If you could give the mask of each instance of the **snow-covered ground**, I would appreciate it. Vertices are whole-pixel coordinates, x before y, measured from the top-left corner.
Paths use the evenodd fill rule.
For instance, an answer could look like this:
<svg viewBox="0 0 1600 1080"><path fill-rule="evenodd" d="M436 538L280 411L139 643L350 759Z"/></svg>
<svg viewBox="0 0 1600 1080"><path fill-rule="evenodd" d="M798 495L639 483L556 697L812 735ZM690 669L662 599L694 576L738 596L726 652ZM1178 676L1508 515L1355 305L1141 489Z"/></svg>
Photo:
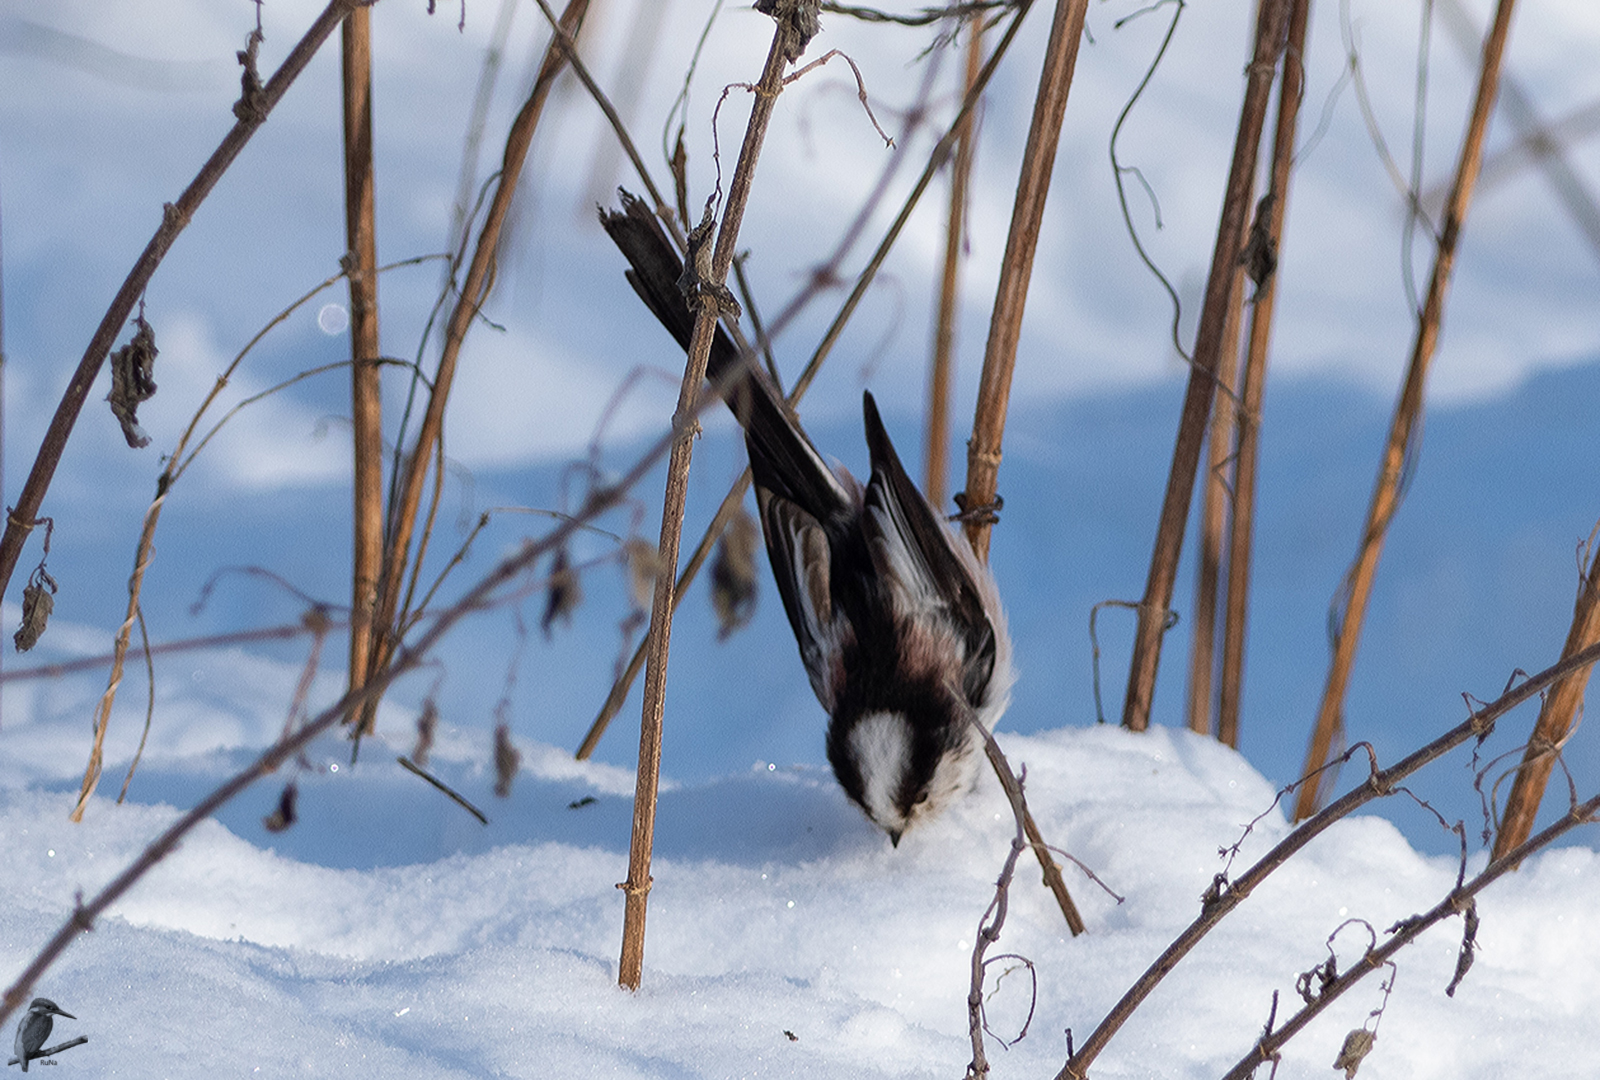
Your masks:
<svg viewBox="0 0 1600 1080"><path fill-rule="evenodd" d="M959 1076L970 1058L964 1007L972 942L1013 831L1003 798L990 778L950 813L893 847L850 806L825 771L765 766L699 786L669 785L662 799L643 988L632 994L616 987L631 781L620 769L573 764L561 750L529 746L511 799L493 799L478 733L452 733L434 766L491 814L487 829L391 762L397 747L371 742L353 770L342 742L325 740L299 773L301 822L259 844L208 821L69 952L35 989L78 1017L57 1021L56 1038L90 1037L58 1058L64 1076ZM1036 964L1039 996L1027 1037L1008 1050L989 1043L997 1077L1049 1077L1062 1065L1067 1027L1080 1039L1194 914L1219 856L1273 800L1273 788L1232 751L1183 731L1093 728L1004 737L1046 836L1088 864L1125 899L1120 905L1080 875L1068 879L1090 929L1073 940L1032 865L1022 865L997 953L1021 953ZM1453 999L1442 993L1454 969L1461 924L1445 923L1405 952L1362 1077L1568 1077L1582 1074L1595 1046L1600 936L1593 913L1600 859L1579 846L1540 856L1480 898L1479 959ZM1280 990L1280 1019L1292 1011L1296 974L1326 959L1325 938L1348 919L1364 919L1379 931L1438 902L1455 880L1452 860L1418 855L1387 820L1365 816L1340 823L1262 887L1175 971L1096 1062L1096 1077L1218 1076L1249 1049ZM97 797L80 826L66 821L74 793L38 775L20 784L15 746L37 725L11 711L0 739L7 779L0 809L0 972L8 983L85 895L126 865L178 811ZM1374 976L1290 1044L1278 1076L1326 1076L1345 1035L1385 1001ZM223 750L151 762L149 785L206 784L248 756ZM1018 969L989 984L994 1030L1012 1037L1029 1009L1028 975ZM271 778L234 811L239 831L267 838L252 822L275 798L282 778ZM1275 810L1246 839L1242 859L1254 859L1287 830ZM1336 940L1343 969L1361 953L1367 931L1352 924Z"/></svg>

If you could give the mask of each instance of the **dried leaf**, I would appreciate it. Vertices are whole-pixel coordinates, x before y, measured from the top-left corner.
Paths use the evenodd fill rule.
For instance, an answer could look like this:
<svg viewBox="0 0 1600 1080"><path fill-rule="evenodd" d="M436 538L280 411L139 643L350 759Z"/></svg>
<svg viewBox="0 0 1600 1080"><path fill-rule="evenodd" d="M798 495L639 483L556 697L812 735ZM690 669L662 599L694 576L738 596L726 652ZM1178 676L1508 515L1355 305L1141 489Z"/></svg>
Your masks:
<svg viewBox="0 0 1600 1080"><path fill-rule="evenodd" d="M1475 957L1476 941L1476 934L1479 928L1479 917L1476 911L1475 899L1470 899L1463 912L1465 926L1462 943L1458 955L1457 964L1454 975L1446 990L1447 996L1453 997L1457 988L1472 966Z"/></svg>
<svg viewBox="0 0 1600 1080"><path fill-rule="evenodd" d="M685 222L689 219L688 206L687 153L684 137L684 127L680 125L677 135L672 156L669 163L671 173L673 177L675 198L680 220Z"/></svg>
<svg viewBox="0 0 1600 1080"><path fill-rule="evenodd" d="M712 603L719 622L718 640L724 640L747 624L754 615L757 601L757 575L755 559L758 531L753 519L741 506L720 538L712 570Z"/></svg>
<svg viewBox="0 0 1600 1080"><path fill-rule="evenodd" d="M659 549L640 538L632 537L624 544L624 554L628 571L629 592L632 605L636 611L648 611L651 605L655 583L660 567Z"/></svg>
<svg viewBox="0 0 1600 1080"><path fill-rule="evenodd" d="M558 620L565 624L570 624L571 614L582 602L583 595L578 575L571 567L567 549L561 548L555 553L546 587L546 606L541 621L541 627L547 639L551 636L554 623Z"/></svg>
<svg viewBox="0 0 1600 1080"><path fill-rule="evenodd" d="M521 755L511 742L509 725L502 723L496 727L494 752L496 773L495 795L502 798L509 797L513 780L519 767Z"/></svg>
<svg viewBox="0 0 1600 1080"><path fill-rule="evenodd" d="M754 6L755 10L772 17L788 29L788 39L785 43L785 58L791 64L802 55L810 41L820 30L820 0L756 0Z"/></svg>
<svg viewBox="0 0 1600 1080"><path fill-rule="evenodd" d="M425 769L434 739L439 713L435 701L430 697L424 703L417 720L417 739L410 759L419 767Z"/></svg>
<svg viewBox="0 0 1600 1080"><path fill-rule="evenodd" d="M700 223L691 230L686 239L688 251L677 285L694 310L696 298L708 299L715 304L719 315L727 315L737 318L743 310L725 284L719 284L714 281L713 265L716 222L708 202Z"/></svg>
<svg viewBox="0 0 1600 1080"><path fill-rule="evenodd" d="M284 831L297 822L296 802L297 798L297 785L290 781L282 791L278 804L273 813L263 818L263 826L270 832L276 834Z"/></svg>
<svg viewBox="0 0 1600 1080"><path fill-rule="evenodd" d="M1338 1058L1332 1066L1336 1069L1344 1069L1346 1080L1352 1080L1357 1074L1360 1064L1371 1051L1375 1042L1375 1034L1363 1027L1351 1031L1347 1034Z"/></svg>
<svg viewBox="0 0 1600 1080"><path fill-rule="evenodd" d="M264 85L258 70L259 49L265 38L259 25L248 36L246 49L235 54L243 69L241 76L242 97L233 105L233 112L237 119L247 122L258 122L264 119L267 112Z"/></svg>
<svg viewBox="0 0 1600 1080"><path fill-rule="evenodd" d="M112 388L108 396L112 411L121 425L126 441L131 448L142 448L152 441L137 422L137 406L154 395L157 387L153 379L153 364L158 353L151 326L140 316L135 321L137 329L129 343L111 354Z"/></svg>
<svg viewBox="0 0 1600 1080"><path fill-rule="evenodd" d="M1274 194L1268 193L1258 203L1245 248L1240 257L1240 263L1245 269L1247 275L1259 291L1275 272L1278 260L1276 244L1270 232L1269 221L1275 199Z"/></svg>
<svg viewBox="0 0 1600 1080"><path fill-rule="evenodd" d="M15 648L21 653L32 649L44 632L53 609L53 595L57 590L57 583L40 564L24 589L23 598L22 623L14 635Z"/></svg>

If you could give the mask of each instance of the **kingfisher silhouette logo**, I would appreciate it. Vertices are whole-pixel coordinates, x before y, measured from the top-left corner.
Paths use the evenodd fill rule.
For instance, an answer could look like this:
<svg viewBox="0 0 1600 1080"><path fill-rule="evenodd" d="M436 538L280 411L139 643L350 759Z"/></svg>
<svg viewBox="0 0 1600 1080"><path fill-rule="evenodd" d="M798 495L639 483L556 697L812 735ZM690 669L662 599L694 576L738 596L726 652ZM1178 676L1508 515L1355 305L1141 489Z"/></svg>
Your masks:
<svg viewBox="0 0 1600 1080"><path fill-rule="evenodd" d="M55 1064L50 1058L60 1052L88 1041L87 1036L80 1036L50 1047L45 1046L53 1028L55 1016L76 1020L76 1016L65 1011L49 998L35 998L19 1022L14 1041L14 1056L8 1061L8 1065L20 1064L22 1071L28 1073L31 1062L42 1060L46 1064Z"/></svg>

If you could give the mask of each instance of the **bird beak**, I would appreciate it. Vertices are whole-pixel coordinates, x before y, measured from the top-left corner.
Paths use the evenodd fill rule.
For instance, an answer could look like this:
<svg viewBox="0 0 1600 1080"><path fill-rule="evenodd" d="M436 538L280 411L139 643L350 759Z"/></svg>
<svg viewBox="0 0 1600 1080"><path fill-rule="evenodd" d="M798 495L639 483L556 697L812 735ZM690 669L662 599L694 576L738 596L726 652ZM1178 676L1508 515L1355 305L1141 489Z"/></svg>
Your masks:
<svg viewBox="0 0 1600 1080"><path fill-rule="evenodd" d="M54 1008L50 1011L57 1015L73 1019L77 1019L74 1015L66 1012L58 1008Z"/></svg>
<svg viewBox="0 0 1600 1080"><path fill-rule="evenodd" d="M897 848L904 830L888 830L888 834L890 838L893 847Z"/></svg>

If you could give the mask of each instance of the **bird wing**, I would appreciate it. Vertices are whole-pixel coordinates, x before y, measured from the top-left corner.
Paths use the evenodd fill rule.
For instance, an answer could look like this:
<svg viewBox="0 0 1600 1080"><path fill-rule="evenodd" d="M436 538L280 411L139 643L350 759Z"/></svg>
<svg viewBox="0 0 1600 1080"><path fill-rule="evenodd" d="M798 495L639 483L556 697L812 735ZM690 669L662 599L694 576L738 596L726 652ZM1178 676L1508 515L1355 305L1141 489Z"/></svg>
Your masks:
<svg viewBox="0 0 1600 1080"><path fill-rule="evenodd" d="M952 535L906 473L883 425L872 395L867 391L864 395L864 420L872 470L865 494L865 525L871 550L881 575L896 593L893 609L906 613L924 628L943 624L963 648L962 693L974 708L981 706L996 663L996 633L974 578L955 550Z"/></svg>
<svg viewBox="0 0 1600 1080"><path fill-rule="evenodd" d="M774 579L795 636L811 686L823 708L831 714L837 705L843 674L843 653L854 636L846 613L835 607L832 596L833 552L826 531L820 522L796 502L758 484L758 502Z"/></svg>

